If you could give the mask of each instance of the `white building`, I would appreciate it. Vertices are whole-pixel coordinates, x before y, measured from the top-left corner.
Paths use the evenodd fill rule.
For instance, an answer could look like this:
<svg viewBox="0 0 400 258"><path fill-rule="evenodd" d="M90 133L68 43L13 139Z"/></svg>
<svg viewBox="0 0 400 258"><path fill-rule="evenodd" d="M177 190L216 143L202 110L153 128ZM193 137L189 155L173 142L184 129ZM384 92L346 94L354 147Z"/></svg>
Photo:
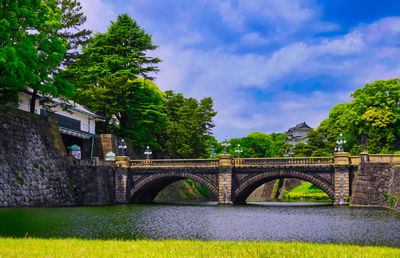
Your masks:
<svg viewBox="0 0 400 258"><path fill-rule="evenodd" d="M51 109L51 111L47 111L40 103L39 98L36 101L35 110L35 114L57 118L60 132L64 142L64 144L67 149L74 144L79 146L82 151L82 158L88 158L92 157L92 152L95 133L95 121L104 121L104 119L85 107L75 102L70 102L66 105L62 103L57 99L53 99L51 105L55 105ZM19 95L19 109L29 112L30 108L31 94L28 92L21 92Z"/></svg>

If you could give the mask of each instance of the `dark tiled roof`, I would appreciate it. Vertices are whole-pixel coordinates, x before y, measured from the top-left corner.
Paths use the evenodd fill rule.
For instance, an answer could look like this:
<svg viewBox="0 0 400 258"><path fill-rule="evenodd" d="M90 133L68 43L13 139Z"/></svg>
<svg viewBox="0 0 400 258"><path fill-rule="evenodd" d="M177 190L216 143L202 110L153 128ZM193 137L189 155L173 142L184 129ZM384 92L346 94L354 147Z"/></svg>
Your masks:
<svg viewBox="0 0 400 258"><path fill-rule="evenodd" d="M305 130L303 129L308 130L310 130L314 129L312 128L305 123L307 122L303 122L296 125L296 126L289 129L286 133L289 133L296 130L301 130L301 129Z"/></svg>

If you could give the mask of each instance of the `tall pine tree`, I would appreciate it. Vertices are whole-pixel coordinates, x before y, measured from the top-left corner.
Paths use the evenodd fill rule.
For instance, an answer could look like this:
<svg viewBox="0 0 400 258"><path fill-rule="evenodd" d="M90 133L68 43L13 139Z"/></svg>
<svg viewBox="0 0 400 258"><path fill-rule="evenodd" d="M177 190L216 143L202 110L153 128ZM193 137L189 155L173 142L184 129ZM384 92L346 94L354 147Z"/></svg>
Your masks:
<svg viewBox="0 0 400 258"><path fill-rule="evenodd" d="M112 128L111 119L115 117L118 121L119 133L128 130L129 110L131 103L134 86L140 83L136 78L142 77L147 80L152 79L150 73L158 71L157 64L162 61L155 57L148 56L148 51L156 49L157 46L152 44L151 35L147 33L130 17L126 14L118 16L117 21L113 22L106 33L97 33L82 49L82 56L78 58L76 63L68 67L68 71L72 75L79 94L80 101L101 114L107 119L103 126L103 131L107 131ZM124 107L123 111L115 107ZM107 82L114 81L112 86Z"/></svg>

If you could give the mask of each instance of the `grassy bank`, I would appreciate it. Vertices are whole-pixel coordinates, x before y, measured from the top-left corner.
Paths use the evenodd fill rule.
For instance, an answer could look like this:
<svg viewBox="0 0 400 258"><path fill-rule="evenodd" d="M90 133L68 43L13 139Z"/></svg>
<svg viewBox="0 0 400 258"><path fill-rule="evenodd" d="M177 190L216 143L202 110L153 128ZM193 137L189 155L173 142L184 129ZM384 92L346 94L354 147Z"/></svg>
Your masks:
<svg viewBox="0 0 400 258"><path fill-rule="evenodd" d="M317 187L311 183L307 182L294 188L290 191L283 194L284 199L301 199L306 200L310 199L317 200L329 200L329 196L322 190Z"/></svg>
<svg viewBox="0 0 400 258"><path fill-rule="evenodd" d="M20 239L0 238L0 257L33 257L37 256L46 257L126 257L130 256L141 257L250 257L361 257L400 257L400 249L396 248L382 247L374 247L370 246L364 247L349 245L319 244L292 242L226 242L204 241L176 240L164 240L160 241L142 240L135 241L99 240L64 239L57 240L35 239Z"/></svg>

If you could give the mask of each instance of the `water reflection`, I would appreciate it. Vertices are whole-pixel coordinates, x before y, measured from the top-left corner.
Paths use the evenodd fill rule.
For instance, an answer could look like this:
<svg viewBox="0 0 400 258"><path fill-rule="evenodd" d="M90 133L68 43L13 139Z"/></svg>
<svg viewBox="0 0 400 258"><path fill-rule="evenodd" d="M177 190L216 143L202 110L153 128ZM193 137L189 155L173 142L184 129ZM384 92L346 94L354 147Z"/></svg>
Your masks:
<svg viewBox="0 0 400 258"><path fill-rule="evenodd" d="M390 210L371 208L355 208L328 206L324 204L316 203L306 206L302 203L279 203L256 203L240 206L215 206L215 203L192 203L187 205L169 204L137 205L98 207L52 208L8 209L0 209L0 236L24 237L26 233L34 237L69 237L107 239L192 239L215 240L235 240L308 241L323 243L350 243L364 245L383 245L400 247L400 214Z"/></svg>

